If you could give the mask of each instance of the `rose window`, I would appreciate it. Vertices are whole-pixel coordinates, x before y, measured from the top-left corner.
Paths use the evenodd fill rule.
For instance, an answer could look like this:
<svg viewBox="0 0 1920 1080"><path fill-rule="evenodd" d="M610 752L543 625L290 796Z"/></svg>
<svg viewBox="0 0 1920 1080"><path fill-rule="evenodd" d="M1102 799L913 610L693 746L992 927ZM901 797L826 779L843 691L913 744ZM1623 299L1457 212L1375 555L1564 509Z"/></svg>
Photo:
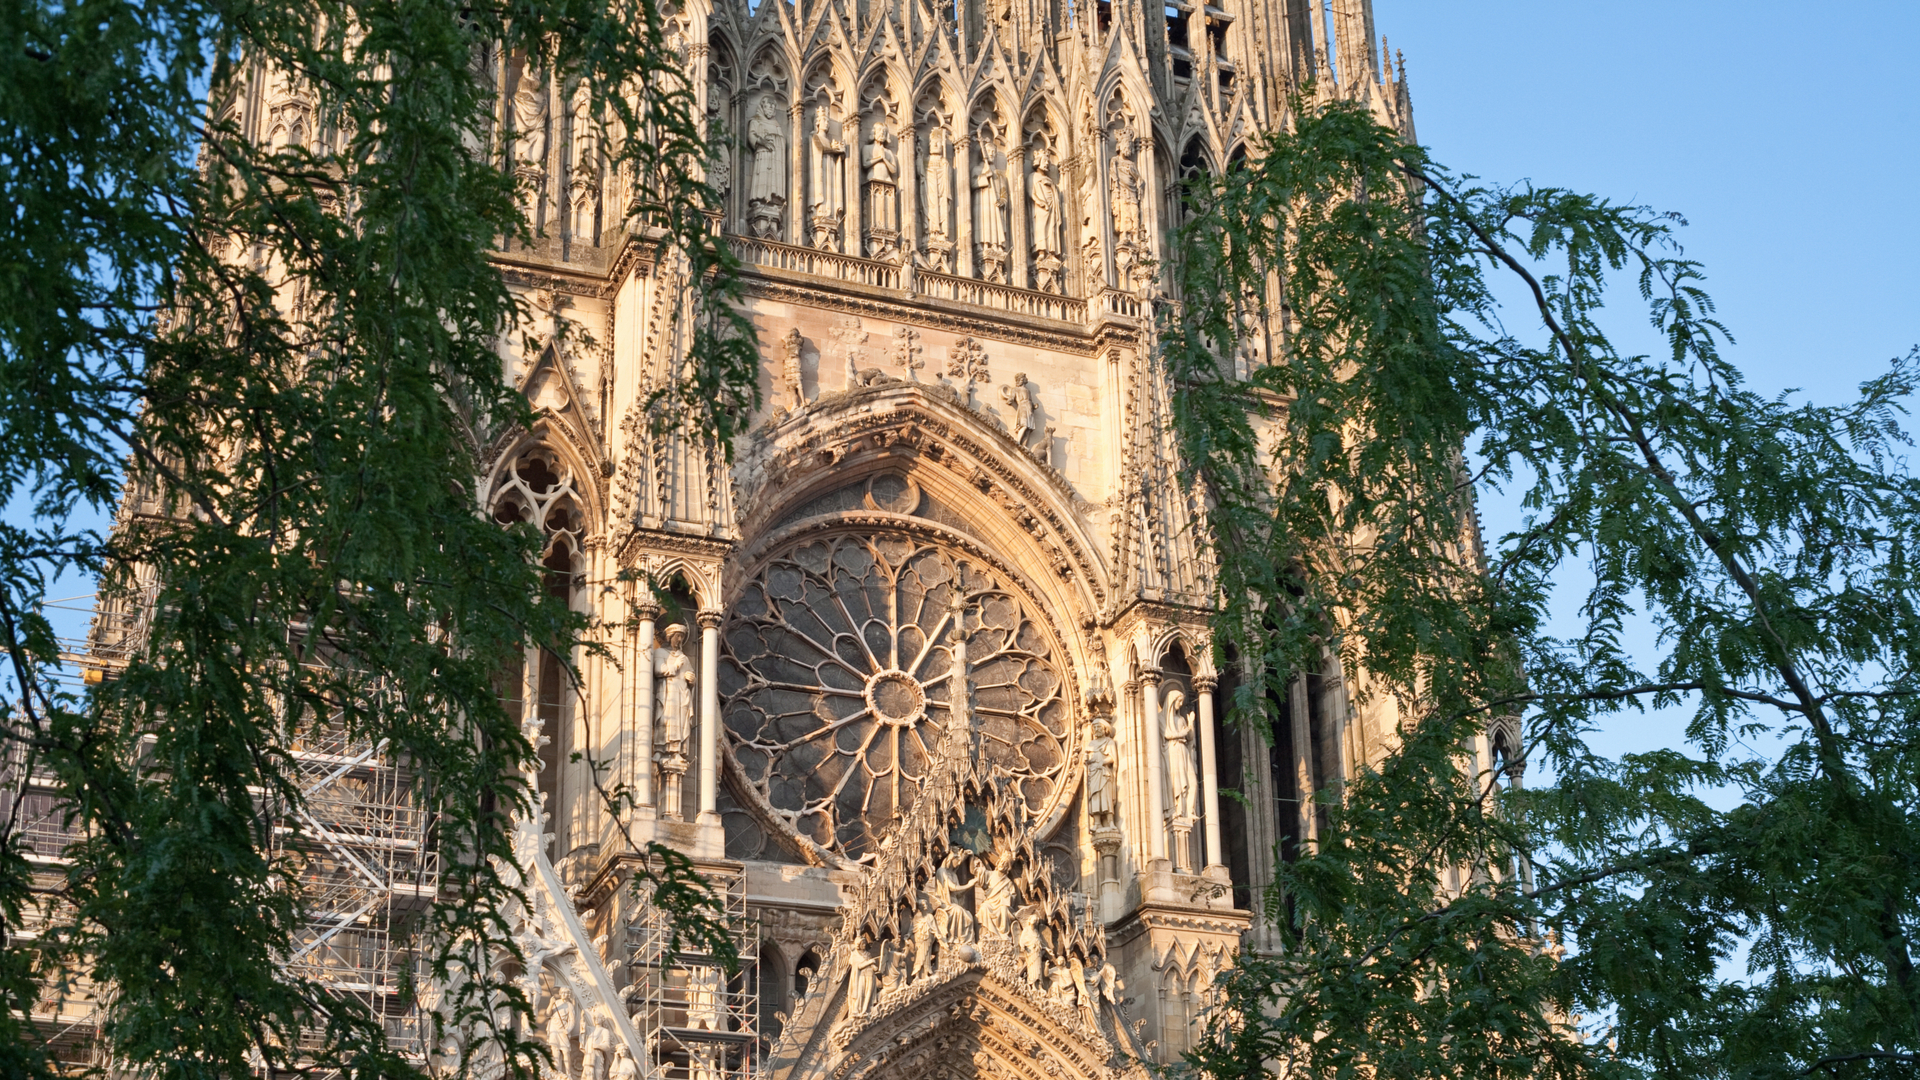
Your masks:
<svg viewBox="0 0 1920 1080"><path fill-rule="evenodd" d="M732 608L721 687L732 751L763 807L802 836L854 860L871 853L896 817L910 808L954 720L956 619L962 620L973 726L984 758L1018 778L1030 813L1046 814L1058 797L1072 736L1055 647L1025 601L995 572L934 542L899 534L808 539L766 561Z"/></svg>

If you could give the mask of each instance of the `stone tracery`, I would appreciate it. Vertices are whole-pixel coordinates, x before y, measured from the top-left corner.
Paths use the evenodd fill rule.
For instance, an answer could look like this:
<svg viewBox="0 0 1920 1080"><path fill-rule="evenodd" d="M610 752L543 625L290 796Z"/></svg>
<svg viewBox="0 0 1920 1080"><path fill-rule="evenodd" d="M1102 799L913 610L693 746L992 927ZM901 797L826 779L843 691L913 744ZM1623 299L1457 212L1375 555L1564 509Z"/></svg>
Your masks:
<svg viewBox="0 0 1920 1080"><path fill-rule="evenodd" d="M1026 601L991 571L938 544L903 532L872 536L842 535L800 542L766 561L735 605L726 638L730 661L722 683L728 698L725 715L736 759L761 800L799 835L851 859L873 856L891 823L909 809L945 732L977 729L984 756L1015 776L1030 815L1042 813L1059 795L1073 734L1055 645L1025 609Z"/></svg>

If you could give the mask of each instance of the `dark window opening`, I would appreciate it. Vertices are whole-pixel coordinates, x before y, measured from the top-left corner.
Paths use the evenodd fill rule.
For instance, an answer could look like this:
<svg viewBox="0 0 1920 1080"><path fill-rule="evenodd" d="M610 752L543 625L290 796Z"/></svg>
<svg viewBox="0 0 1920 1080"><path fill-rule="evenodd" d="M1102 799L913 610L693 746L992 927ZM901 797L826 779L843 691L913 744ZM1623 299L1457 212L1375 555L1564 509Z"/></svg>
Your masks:
<svg viewBox="0 0 1920 1080"><path fill-rule="evenodd" d="M1248 838L1247 806L1244 802L1246 781L1244 733L1232 714L1240 686L1237 658L1229 647L1217 687L1214 719L1217 778L1220 792L1219 805L1223 852L1232 885L1233 904L1237 909L1250 910L1253 902L1253 886Z"/></svg>

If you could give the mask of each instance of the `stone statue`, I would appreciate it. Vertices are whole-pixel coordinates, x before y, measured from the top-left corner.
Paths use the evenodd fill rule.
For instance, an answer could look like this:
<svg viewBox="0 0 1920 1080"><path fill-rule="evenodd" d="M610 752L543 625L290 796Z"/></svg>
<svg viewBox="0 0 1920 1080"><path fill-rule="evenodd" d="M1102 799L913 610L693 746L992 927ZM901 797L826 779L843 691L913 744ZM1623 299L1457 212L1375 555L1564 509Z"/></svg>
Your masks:
<svg viewBox="0 0 1920 1080"><path fill-rule="evenodd" d="M553 1003L549 1011L545 1027L546 1041L556 1065L563 1074L571 1075L572 1071L569 1066L571 1055L571 1041L575 1025L575 1013L570 999L563 988L553 996Z"/></svg>
<svg viewBox="0 0 1920 1080"><path fill-rule="evenodd" d="M723 985L720 969L708 966L696 966L689 970L687 987L688 1001L686 1012L688 1027L704 1030L721 1030Z"/></svg>
<svg viewBox="0 0 1920 1080"><path fill-rule="evenodd" d="M1118 755L1111 724L1106 719L1096 719L1091 726L1091 734L1086 747L1086 810L1090 828L1114 828L1116 811L1114 775L1117 767Z"/></svg>
<svg viewBox="0 0 1920 1080"><path fill-rule="evenodd" d="M1069 968L1077 968L1077 965L1056 962L1049 966L1047 991L1049 997L1055 1004L1065 1008L1072 1008L1078 1000L1075 991L1075 979Z"/></svg>
<svg viewBox="0 0 1920 1080"><path fill-rule="evenodd" d="M607 1016L597 1012L593 1015L590 1031L587 1035L583 1049L582 1077L588 1080L608 1080L608 1072L612 1062L613 1052L618 1043L611 1021Z"/></svg>
<svg viewBox="0 0 1920 1080"><path fill-rule="evenodd" d="M936 123L929 131L927 164L924 177L924 203L929 236L943 239L951 235L950 229L953 207L953 185L951 171L949 138L945 127Z"/></svg>
<svg viewBox="0 0 1920 1080"><path fill-rule="evenodd" d="M717 1063L717 1048L710 1046L699 1046L689 1051L689 1066L690 1080L720 1080L722 1073Z"/></svg>
<svg viewBox="0 0 1920 1080"><path fill-rule="evenodd" d="M933 948L935 940L935 918L929 901L924 895L917 898L913 920L912 935L914 949L910 977L916 980L933 972Z"/></svg>
<svg viewBox="0 0 1920 1080"><path fill-rule="evenodd" d="M1117 972L1111 963L1104 963L1101 968L1099 975L1099 981L1101 997L1109 1003L1116 1006L1120 1003L1119 994L1124 988L1124 982L1118 978Z"/></svg>
<svg viewBox="0 0 1920 1080"><path fill-rule="evenodd" d="M1060 251L1059 230L1059 193L1057 185L1047 171L1050 157L1046 146L1034 148L1032 165L1027 184L1032 226L1032 246L1036 255L1043 254L1058 255Z"/></svg>
<svg viewBox="0 0 1920 1080"><path fill-rule="evenodd" d="M1014 411L1013 437L1018 444L1037 459L1044 462L1049 440L1045 439L1033 394L1033 389L1025 373L1015 373L1013 385L1001 387L1002 398Z"/></svg>
<svg viewBox="0 0 1920 1080"><path fill-rule="evenodd" d="M573 151L569 177L570 235L578 241L591 243L595 237L595 222L600 194L598 179L599 159L598 130L592 112L590 90L584 85L577 90L573 101L570 123Z"/></svg>
<svg viewBox="0 0 1920 1080"><path fill-rule="evenodd" d="M863 948L854 948L850 954L849 963L848 1016L853 1017L865 1017L870 1013L877 996L878 961Z"/></svg>
<svg viewBox="0 0 1920 1080"><path fill-rule="evenodd" d="M785 137L773 96L762 96L747 129L747 142L753 156L748 182L748 224L753 235L762 238L777 238L781 231L783 208L787 200L784 181Z"/></svg>
<svg viewBox="0 0 1920 1080"><path fill-rule="evenodd" d="M617 1049L613 1066L610 1075L610 1080L640 1080L638 1067L625 1047L621 1046Z"/></svg>
<svg viewBox="0 0 1920 1080"><path fill-rule="evenodd" d="M1133 161L1134 139L1130 132L1122 131L1117 138L1115 152L1109 162L1109 178L1111 193L1111 208L1116 241L1122 244L1138 244L1141 231L1141 202L1144 184L1139 172Z"/></svg>
<svg viewBox="0 0 1920 1080"><path fill-rule="evenodd" d="M967 854L957 849L950 853L934 879L935 901L938 906L940 938L944 944L969 944L974 940L976 932L973 913L968 908L975 887L979 881L979 875L975 874L962 881L961 874L966 865Z"/></svg>
<svg viewBox="0 0 1920 1080"><path fill-rule="evenodd" d="M682 647L686 636L686 626L676 623L666 627L662 634L668 646L653 650L653 666L656 679L656 706L660 735L659 745L665 753L683 753L685 741L690 736L694 715L694 687L697 673Z"/></svg>
<svg viewBox="0 0 1920 1080"><path fill-rule="evenodd" d="M1005 211L1008 200L1004 182L992 162L993 151L990 139L983 133L979 140L980 159L973 168L970 184L973 195L973 228L982 277L992 281L1001 281L1004 275L1007 245L1007 229Z"/></svg>
<svg viewBox="0 0 1920 1080"><path fill-rule="evenodd" d="M1038 929L1041 914L1030 907L1023 916L1016 944L1020 952L1025 976L1028 983L1038 988L1044 986L1044 973L1046 954L1044 941Z"/></svg>
<svg viewBox="0 0 1920 1080"><path fill-rule="evenodd" d="M813 130L809 140L810 162L809 214L816 247L827 249L831 247L830 241L837 235L844 209L840 169L846 150L846 144L829 136L829 111L823 106L815 110Z"/></svg>
<svg viewBox="0 0 1920 1080"><path fill-rule="evenodd" d="M791 328L783 340L782 382L789 408L796 411L807 405L803 386L801 360L803 340L798 327Z"/></svg>
<svg viewBox="0 0 1920 1080"><path fill-rule="evenodd" d="M1196 775L1194 759L1188 740L1194 731L1192 717L1184 712L1185 696L1182 690L1174 687L1167 695L1164 705L1165 718L1162 729L1165 747L1168 786L1174 818L1197 818Z"/></svg>
<svg viewBox="0 0 1920 1080"><path fill-rule="evenodd" d="M868 142L862 154L862 161L869 187L869 228L898 231L897 195L898 156L894 148L891 126L883 115L873 121Z"/></svg>
<svg viewBox="0 0 1920 1080"><path fill-rule="evenodd" d="M1012 906L1016 896L1016 886L1012 878L999 866L992 866L985 872L984 893L979 906L978 919L982 933L1006 937L1011 931Z"/></svg>
<svg viewBox="0 0 1920 1080"><path fill-rule="evenodd" d="M708 185L718 197L717 205L723 215L724 223L728 205L727 196L732 187L733 173L731 147L722 141L714 140L710 144L706 167L706 178ZM720 126L717 109L710 106L707 131L711 133Z"/></svg>
<svg viewBox="0 0 1920 1080"><path fill-rule="evenodd" d="M523 209L530 220L537 214L542 185L546 179L548 99L546 87L537 69L529 65L523 71L512 100L513 136L516 180L522 187Z"/></svg>

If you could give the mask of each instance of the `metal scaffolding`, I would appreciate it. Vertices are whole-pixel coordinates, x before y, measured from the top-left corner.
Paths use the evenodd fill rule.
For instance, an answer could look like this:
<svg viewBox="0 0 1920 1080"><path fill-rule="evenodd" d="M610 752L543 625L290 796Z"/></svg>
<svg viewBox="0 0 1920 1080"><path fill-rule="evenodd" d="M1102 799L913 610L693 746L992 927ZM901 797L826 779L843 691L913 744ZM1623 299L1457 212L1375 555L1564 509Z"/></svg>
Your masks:
<svg viewBox="0 0 1920 1080"><path fill-rule="evenodd" d="M440 887L440 861L433 840L433 817L416 798L416 775L381 743L349 737L337 716L304 727L290 754L299 801L267 809L273 820L271 857L298 866L293 882L306 916L282 962L287 971L313 980L337 997L356 999L384 1024L388 1045L426 1064L436 998L426 955L410 943L415 921L432 904ZM50 775L30 767L24 748L16 742L0 758L0 820L11 820L22 851L34 867L36 889L45 900L13 937L27 943L60 926L68 914L52 898L66 869L69 848L84 835L66 822L67 803ZM93 620L85 641L64 636L61 679L77 685L115 676L144 636L154 592L149 584L108 595L65 598L47 603L53 617L92 610ZM107 1065L99 1045L100 1005L83 978L48 982L34 1010L35 1024L61 1061L81 1067ZM302 1035L303 1045L317 1046L318 1028Z"/></svg>
<svg viewBox="0 0 1920 1080"><path fill-rule="evenodd" d="M718 957L691 949L685 939L676 939L669 917L644 894L625 932L629 983L623 995L635 1029L647 1048L648 1060L640 1065L643 1075L654 1080L749 1080L758 1071L765 1049L759 1037L758 934L747 913L744 873L701 867L721 905L739 957L738 972L730 978Z"/></svg>
<svg viewBox="0 0 1920 1080"><path fill-rule="evenodd" d="M328 724L308 731L292 753L302 799L274 828L275 855L288 857L300 866L298 885L307 916L283 962L288 972L317 981L336 996L356 998L384 1022L389 1045L424 1061L432 1031L421 996L430 990L426 958L408 943L414 921L431 905L439 887L439 856L432 844L432 815L417 803L413 773L386 753L386 744L350 739L338 725Z"/></svg>

